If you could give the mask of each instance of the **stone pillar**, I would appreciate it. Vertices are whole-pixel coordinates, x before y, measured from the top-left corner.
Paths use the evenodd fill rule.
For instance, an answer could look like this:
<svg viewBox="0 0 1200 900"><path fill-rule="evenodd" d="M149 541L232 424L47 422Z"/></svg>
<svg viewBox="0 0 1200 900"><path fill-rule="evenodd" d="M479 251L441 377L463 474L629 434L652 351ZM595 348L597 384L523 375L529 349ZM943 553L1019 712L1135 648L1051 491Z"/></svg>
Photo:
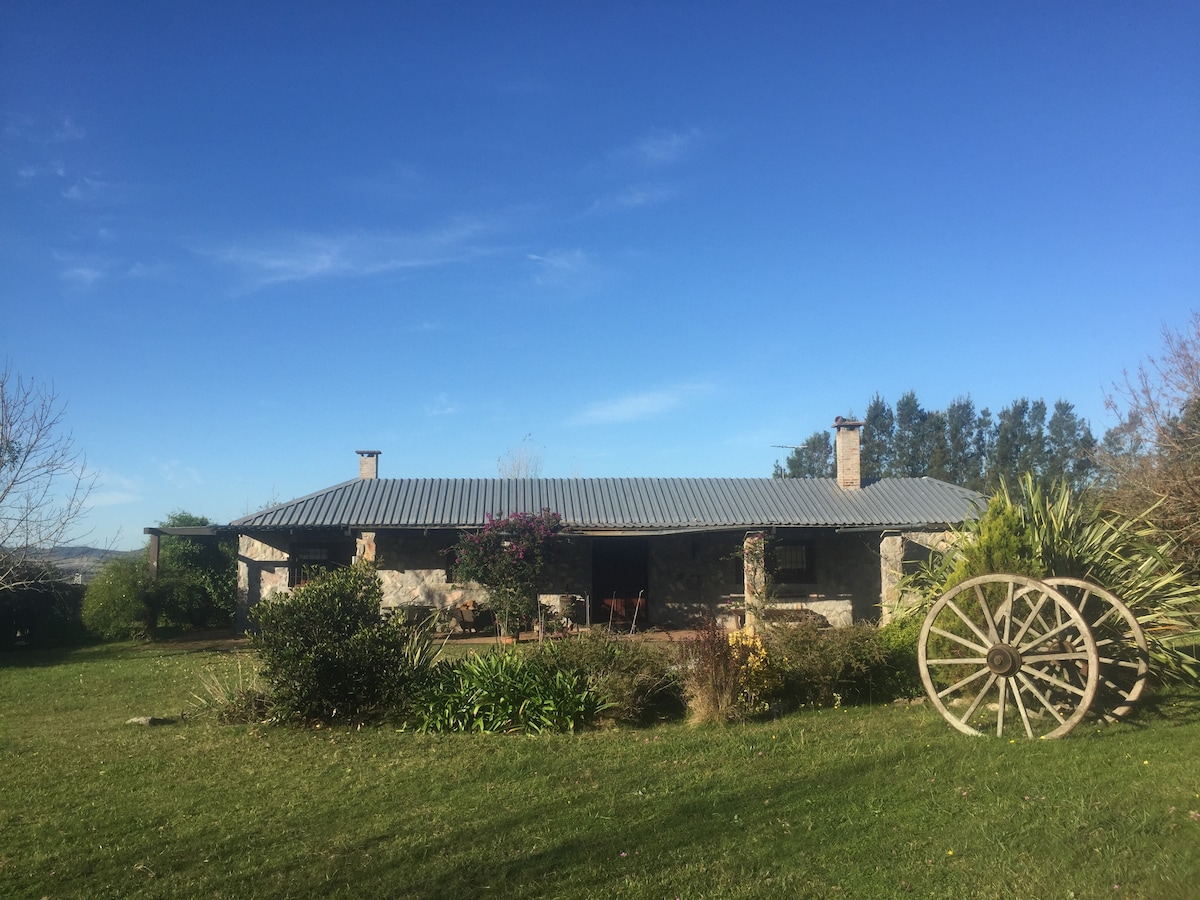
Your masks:
<svg viewBox="0 0 1200 900"><path fill-rule="evenodd" d="M237 589L235 627L238 633L245 633L250 625L249 610L273 591L288 590L288 554L286 550L266 544L247 535L239 535L237 574Z"/></svg>
<svg viewBox="0 0 1200 900"><path fill-rule="evenodd" d="M900 600L898 584L903 574L904 547L905 539L901 534L885 534L880 542L881 592L880 602L881 612L880 624L886 624Z"/></svg>
<svg viewBox="0 0 1200 900"><path fill-rule="evenodd" d="M744 538L742 555L743 565L743 583L745 614L745 628L752 633L762 624L760 615L767 600L767 576L765 552L766 542L765 535L761 532L749 532Z"/></svg>
<svg viewBox="0 0 1200 900"><path fill-rule="evenodd" d="M356 539L356 547L355 562L366 561L374 562L376 559L376 536L375 532L365 532L361 532Z"/></svg>

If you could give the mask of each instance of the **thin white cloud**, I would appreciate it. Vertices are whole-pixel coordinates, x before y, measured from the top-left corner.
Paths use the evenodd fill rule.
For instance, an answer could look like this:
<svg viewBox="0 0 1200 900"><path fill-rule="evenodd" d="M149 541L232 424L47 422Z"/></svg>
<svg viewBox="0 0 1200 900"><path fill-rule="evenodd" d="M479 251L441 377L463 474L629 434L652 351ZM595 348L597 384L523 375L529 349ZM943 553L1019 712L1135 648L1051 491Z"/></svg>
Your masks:
<svg viewBox="0 0 1200 900"><path fill-rule="evenodd" d="M92 201L111 191L112 185L101 180L85 177L81 177L62 192L62 196L66 199L78 202Z"/></svg>
<svg viewBox="0 0 1200 900"><path fill-rule="evenodd" d="M67 283L79 288L89 288L102 279L105 274L102 270L92 266L82 265L71 265L59 272L60 278Z"/></svg>
<svg viewBox="0 0 1200 900"><path fill-rule="evenodd" d="M86 131L79 125L68 115L61 118L52 134L52 140L55 142L68 142L82 140L86 137Z"/></svg>
<svg viewBox="0 0 1200 900"><path fill-rule="evenodd" d="M65 177L66 172L64 164L57 160L52 160L42 163L32 163L21 166L17 171L18 178L23 182L28 182L43 177L54 177L61 178Z"/></svg>
<svg viewBox="0 0 1200 900"><path fill-rule="evenodd" d="M59 276L62 281L78 289L90 288L98 282L109 277L116 268L121 265L117 260L96 254L80 254L65 252L54 252L54 259L61 265Z"/></svg>
<svg viewBox="0 0 1200 900"><path fill-rule="evenodd" d="M428 403L425 408L425 415L432 417L449 416L458 412L458 408L446 394L439 394Z"/></svg>
<svg viewBox="0 0 1200 900"><path fill-rule="evenodd" d="M540 269L547 272L566 273L577 273L586 269L589 265L586 253L578 249L559 251L551 251L544 254L527 253L527 258L538 264Z"/></svg>
<svg viewBox="0 0 1200 900"><path fill-rule="evenodd" d="M61 266L58 274L62 281L78 289L89 289L102 280L142 279L160 277L170 269L165 263L148 263L129 260L97 253L81 254L65 252L56 252L53 257Z"/></svg>
<svg viewBox="0 0 1200 900"><path fill-rule="evenodd" d="M589 254L579 248L548 251L542 254L530 253L526 256L536 267L534 281L539 287L578 294L592 291L605 274Z"/></svg>
<svg viewBox="0 0 1200 900"><path fill-rule="evenodd" d="M178 488L194 487L204 483L204 479L198 470L177 460L169 460L163 461L155 460L160 478Z"/></svg>
<svg viewBox="0 0 1200 900"><path fill-rule="evenodd" d="M20 140L30 144L48 144L80 141L86 138L86 131L69 115L63 115L52 122L48 122L45 116L34 117L30 116L9 116L4 129L5 135L14 140Z"/></svg>
<svg viewBox="0 0 1200 900"><path fill-rule="evenodd" d="M97 476L95 489L89 494L87 504L92 507L107 507L137 502L143 499L139 485L133 480L111 472L100 471Z"/></svg>
<svg viewBox="0 0 1200 900"><path fill-rule="evenodd" d="M676 387L630 394L592 404L570 418L567 424L576 425L608 425L645 420L676 409L704 390L700 385L684 385Z"/></svg>
<svg viewBox="0 0 1200 900"><path fill-rule="evenodd" d="M486 229L481 221L464 221L441 229L408 234L356 232L334 235L295 235L221 248L210 254L219 260L238 267L258 283L263 285L307 280L315 278L364 277L407 268L430 267L462 261L487 251L474 242Z"/></svg>
<svg viewBox="0 0 1200 900"><path fill-rule="evenodd" d="M700 129L694 127L683 131L656 130L640 138L628 146L618 151L618 156L635 161L648 166L659 166L678 162L691 152L702 139L703 135Z"/></svg>
<svg viewBox="0 0 1200 900"><path fill-rule="evenodd" d="M672 187L660 186L631 186L611 196L599 199L592 204L591 212L602 212L633 209L651 206L668 201L676 195L677 191Z"/></svg>

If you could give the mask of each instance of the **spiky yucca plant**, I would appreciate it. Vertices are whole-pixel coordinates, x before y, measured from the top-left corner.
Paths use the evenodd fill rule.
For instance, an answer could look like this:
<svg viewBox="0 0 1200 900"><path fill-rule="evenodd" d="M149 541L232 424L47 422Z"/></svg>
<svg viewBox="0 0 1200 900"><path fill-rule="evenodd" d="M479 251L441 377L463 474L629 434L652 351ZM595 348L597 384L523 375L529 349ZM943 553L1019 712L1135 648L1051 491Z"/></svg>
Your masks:
<svg viewBox="0 0 1200 900"><path fill-rule="evenodd" d="M1143 518L1126 516L1103 508L1099 503L1076 494L1062 481L1044 489L1028 474L1022 476L1016 494L1003 484L981 517L965 522L943 552L933 554L927 562L901 579L901 596L919 599L896 611L901 615L924 613L941 594L969 578L994 572L1013 573L1036 577L1071 577L1084 579L1113 592L1132 609L1146 632L1153 668L1159 679L1200 682L1200 662L1195 653L1200 640L1200 588L1174 560L1172 539Z"/></svg>

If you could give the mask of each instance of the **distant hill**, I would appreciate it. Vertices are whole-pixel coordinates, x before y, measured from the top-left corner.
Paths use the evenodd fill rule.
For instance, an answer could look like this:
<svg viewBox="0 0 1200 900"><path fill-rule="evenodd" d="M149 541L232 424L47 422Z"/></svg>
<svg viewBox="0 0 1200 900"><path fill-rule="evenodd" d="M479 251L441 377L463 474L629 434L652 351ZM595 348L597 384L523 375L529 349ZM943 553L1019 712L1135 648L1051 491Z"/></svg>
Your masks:
<svg viewBox="0 0 1200 900"><path fill-rule="evenodd" d="M56 567L65 580L86 583L93 577L106 562L114 558L136 556L143 550L119 551L83 546L64 546L50 550L44 555L44 559Z"/></svg>

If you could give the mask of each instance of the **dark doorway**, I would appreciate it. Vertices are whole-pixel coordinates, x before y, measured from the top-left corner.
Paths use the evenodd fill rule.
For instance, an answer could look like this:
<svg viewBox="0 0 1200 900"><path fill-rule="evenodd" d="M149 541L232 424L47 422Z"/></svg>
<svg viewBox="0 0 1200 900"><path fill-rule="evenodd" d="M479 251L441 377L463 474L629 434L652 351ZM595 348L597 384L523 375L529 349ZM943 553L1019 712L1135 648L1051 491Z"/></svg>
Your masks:
<svg viewBox="0 0 1200 900"><path fill-rule="evenodd" d="M598 538L593 540L593 596L591 620L593 624L608 624L627 626L648 624L647 603L649 583L649 547L647 539L632 537Z"/></svg>

